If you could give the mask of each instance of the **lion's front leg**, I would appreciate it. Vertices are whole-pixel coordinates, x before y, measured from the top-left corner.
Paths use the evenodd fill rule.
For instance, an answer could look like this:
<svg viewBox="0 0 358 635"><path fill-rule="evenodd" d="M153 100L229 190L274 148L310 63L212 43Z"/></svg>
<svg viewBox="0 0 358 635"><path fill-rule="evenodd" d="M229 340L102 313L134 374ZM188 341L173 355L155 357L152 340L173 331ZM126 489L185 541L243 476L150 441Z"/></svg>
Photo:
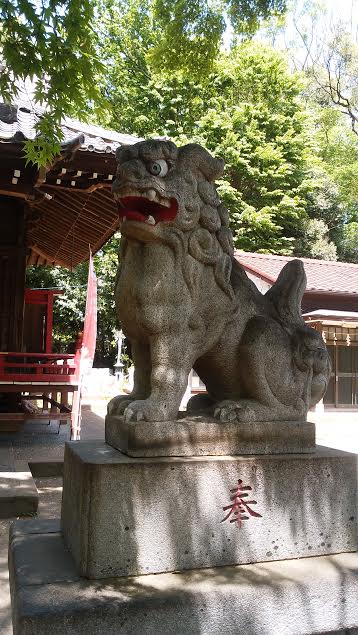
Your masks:
<svg viewBox="0 0 358 635"><path fill-rule="evenodd" d="M139 399L144 399L149 396L151 388L150 380L151 370L151 363L149 343L144 341L136 341L132 340L132 356L135 368L134 373L134 383L132 392L128 395L119 395L115 397L108 403L107 409L108 415L118 415L122 414L130 403Z"/></svg>
<svg viewBox="0 0 358 635"><path fill-rule="evenodd" d="M136 400L128 405L124 414L126 421L137 421L141 420L152 421L159 421L172 420L177 418L179 407L187 385L188 377L193 361L187 350L189 348L187 335L177 335L167 334L151 338L151 361L152 365L151 376L151 392L149 397L143 400Z"/></svg>

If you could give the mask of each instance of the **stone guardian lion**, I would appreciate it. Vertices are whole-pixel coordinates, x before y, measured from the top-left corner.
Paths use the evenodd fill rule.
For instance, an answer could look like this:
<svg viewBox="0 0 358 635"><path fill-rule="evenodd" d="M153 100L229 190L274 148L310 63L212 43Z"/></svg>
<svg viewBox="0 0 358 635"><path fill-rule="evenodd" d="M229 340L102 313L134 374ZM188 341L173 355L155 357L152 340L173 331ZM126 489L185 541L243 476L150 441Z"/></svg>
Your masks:
<svg viewBox="0 0 358 635"><path fill-rule="evenodd" d="M282 270L276 282L265 295L261 294L234 257L228 211L220 201L214 182L222 175L224 163L195 143L178 148L170 141L150 140L117 149L118 170L112 191L119 207L122 234L119 267L115 291L117 311L124 333L130 341L135 370L133 393L116 397L108 405L108 414L123 414L126 421L160 421L176 419L191 368L195 370L206 386L207 394L195 396L189 402L187 411L211 413L219 422L290 421L305 420L308 409L322 398L329 380L330 364L325 345L319 333L305 325L301 313L301 301L306 285L306 277L301 260L291 260Z"/></svg>

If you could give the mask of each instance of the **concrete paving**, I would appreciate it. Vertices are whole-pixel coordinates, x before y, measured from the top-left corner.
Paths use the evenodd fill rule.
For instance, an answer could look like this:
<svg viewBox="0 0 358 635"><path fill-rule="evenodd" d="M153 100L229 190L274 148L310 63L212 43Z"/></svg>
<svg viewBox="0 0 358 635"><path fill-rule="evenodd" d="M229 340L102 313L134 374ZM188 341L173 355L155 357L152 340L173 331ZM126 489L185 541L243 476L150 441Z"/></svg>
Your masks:
<svg viewBox="0 0 358 635"><path fill-rule="evenodd" d="M28 469L25 471L18 471L0 472L0 518L6 518L19 515L29 515L36 514L38 506L38 494L36 486L30 470Z"/></svg>
<svg viewBox="0 0 358 635"><path fill-rule="evenodd" d="M0 433L0 472L19 471L30 463L63 462L65 442L70 440L70 427L68 423L59 427L57 422L52 420L50 424L39 422L31 421L26 423L18 433ZM98 400L89 405L84 405L82 413L82 421L81 440L104 440L104 418L106 410L106 401Z"/></svg>
<svg viewBox="0 0 358 635"><path fill-rule="evenodd" d="M70 433L69 424L59 426L55 420L49 423L29 421L16 433L0 433L0 518L7 518L13 516L35 514L38 506L38 494L33 477L43 477L62 476L64 450L65 442L69 440ZM103 440L104 433L103 418L92 411L89 407L84 407L83 412L83 427L82 438ZM104 414L106 402L100 401L97 405L98 410Z"/></svg>
<svg viewBox="0 0 358 635"><path fill-rule="evenodd" d="M53 462L62 463L63 459L65 442L69 440L69 424L61 426L59 434L57 434L58 427L55 421L49 425L30 422L24 425L21 431L17 433L0 435L0 472L8 472L23 471L29 463L36 464ZM12 635L11 607L8 574L8 542L9 528L12 522L19 517L15 516L7 519L0 519L0 635ZM62 478L56 477L54 478L35 478L35 482L39 496L38 519L49 519L60 518L61 510L62 486ZM83 407L82 438L90 440L99 439L104 441L104 419L106 408L106 401L100 400L92 403L91 409ZM27 520L33 520L30 515Z"/></svg>
<svg viewBox="0 0 358 635"><path fill-rule="evenodd" d="M8 563L8 544L9 528L11 524L17 517L4 520L0 520L0 631L1 635L12 635L11 605L10 598L9 582ZM39 495L39 502L38 517L42 519L51 519L60 517L62 490L62 478L50 478L48 479L36 479L35 481ZM30 517L25 522L32 522L32 518Z"/></svg>
<svg viewBox="0 0 358 635"><path fill-rule="evenodd" d="M320 445L358 454L358 410L352 411L346 411L332 410L324 413L324 415L313 415L309 418L316 423L316 442Z"/></svg>

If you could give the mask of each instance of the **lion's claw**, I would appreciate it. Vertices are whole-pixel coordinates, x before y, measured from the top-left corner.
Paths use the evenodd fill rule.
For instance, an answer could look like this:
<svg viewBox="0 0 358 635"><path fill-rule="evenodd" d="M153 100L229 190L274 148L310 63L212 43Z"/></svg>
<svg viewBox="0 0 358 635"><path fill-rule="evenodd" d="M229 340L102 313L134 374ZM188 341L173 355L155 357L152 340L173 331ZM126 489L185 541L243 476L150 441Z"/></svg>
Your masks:
<svg viewBox="0 0 358 635"><path fill-rule="evenodd" d="M121 415L129 404L135 399L127 395L118 395L110 400L107 406L107 415Z"/></svg>
<svg viewBox="0 0 358 635"><path fill-rule="evenodd" d="M236 410L223 407L221 408L216 408L214 413L214 417L218 419L221 422L234 422L238 420Z"/></svg>
<svg viewBox="0 0 358 635"><path fill-rule="evenodd" d="M218 404L217 403L214 413L214 417L220 421L218 422L225 423L252 422L256 421L255 411L245 403L238 401L234 401L226 400Z"/></svg>
<svg viewBox="0 0 358 635"><path fill-rule="evenodd" d="M132 401L126 408L124 412L124 420L128 423L131 421L143 421L154 422L165 421L173 417L173 415L168 409L165 402L163 403L159 403L148 398L148 399Z"/></svg>
<svg viewBox="0 0 358 635"><path fill-rule="evenodd" d="M125 409L124 416L124 421L127 423L134 421L141 421L145 419L144 414L140 410L136 411L132 409L130 405Z"/></svg>

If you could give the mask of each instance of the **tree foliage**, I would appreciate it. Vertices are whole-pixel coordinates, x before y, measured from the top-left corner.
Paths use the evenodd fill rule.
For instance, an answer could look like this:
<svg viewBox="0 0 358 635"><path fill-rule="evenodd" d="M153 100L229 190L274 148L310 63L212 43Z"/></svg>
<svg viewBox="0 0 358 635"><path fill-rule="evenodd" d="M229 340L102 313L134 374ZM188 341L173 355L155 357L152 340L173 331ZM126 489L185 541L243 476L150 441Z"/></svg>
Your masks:
<svg viewBox="0 0 358 635"><path fill-rule="evenodd" d="M100 110L104 115L105 102L98 88L100 76L107 74L98 57L98 31L95 27L95 16L100 26L99 33L103 32L101 21L102 4L98 5L94 0L44 0L40 3L28 0L0 0L0 96L7 103L16 101L17 81L31 78L35 80L34 100L45 106L44 114L36 124L37 138L26 143L27 159L40 165L47 165L59 151L61 136L60 122L64 115L86 118L88 111ZM162 0L150 0L151 26L155 37L148 52L158 67L172 68L199 73L205 72L211 65L219 48L225 28L222 12L226 6L234 20L235 28L253 32L261 20L274 11L284 11L285 5L284 0L173 0L169 3ZM148 1L136 2L136 15L146 14ZM130 4L120 0L114 10L120 15L126 12ZM137 30L135 41L140 41L142 34ZM107 2L107 10L114 3ZM240 11L241 19L236 19Z"/></svg>
<svg viewBox="0 0 358 635"><path fill-rule="evenodd" d="M316 92L315 99L324 106L331 105L349 118L349 123L354 134L358 137L358 45L349 34L343 28L337 28L326 48L317 60L313 60L307 71L312 80L312 86Z"/></svg>
<svg viewBox="0 0 358 635"><path fill-rule="evenodd" d="M178 144L194 141L201 143L217 156L223 156L226 163L225 173L219 185L220 193L229 209L236 246L246 250L358 262L358 145L352 117L357 111L356 49L345 30L337 30L323 48L314 43L321 19L317 2L304 2L309 21L306 29L297 24L301 47L299 73L291 71L286 56L250 37L270 15L283 13L285 2L252 0L174 0L170 3L158 0L97 0L95 10L96 51L106 72L99 70L97 88L104 97L108 108L101 112L99 123L110 128L144 137L168 135ZM28 280L35 286L62 286L67 291L58 302L57 348L69 345L82 325L87 265L81 265L72 273L57 269L43 274L32 271ZM96 261L99 283L99 332L97 362L112 365L115 355L113 292L118 238L105 247ZM223 31L230 21L234 41L228 51L221 48ZM343 105L336 88L347 101Z"/></svg>
<svg viewBox="0 0 358 635"><path fill-rule="evenodd" d="M197 77L206 70L211 70L215 59L217 57L224 33L229 24L235 34L245 37L250 37L256 32L263 21L274 15L283 14L286 8L286 0L173 0L169 3L165 0L154 0L152 7L154 20L159 29L157 42L150 54L151 62L157 70L185 71Z"/></svg>
<svg viewBox="0 0 358 635"><path fill-rule="evenodd" d="M142 136L167 135L179 144L194 140L203 144L213 153L224 157L226 163L225 174L219 190L231 213L231 220L237 246L245 249L282 253L292 253L295 239L302 234L306 217L305 202L300 190L307 171L310 144L304 107L299 95L302 89L302 82L298 75L290 73L283 57L269 48L254 42L243 42L228 53L220 53L210 74L199 79L188 76L180 72L160 73L151 64L147 54L150 43L148 28L150 13L138 13L134 2L131 10L126 16L110 13L108 37L103 42L103 58L111 61L110 75L106 84L107 97L112 107L112 118L108 121L109 126ZM140 45L134 44L133 33L141 28ZM139 73L133 73L133 58L135 54ZM128 46L123 54L123 41L127 36Z"/></svg>
<svg viewBox="0 0 358 635"><path fill-rule="evenodd" d="M40 3L27 0L0 0L0 96L6 102L15 102L19 84L17 80L33 79L35 84L33 99L45 108L44 113L36 125L37 138L26 143L26 150L28 159L43 166L58 153L61 140L60 122L64 115L86 118L90 102L100 107L103 98L98 88L97 75L104 71L97 54L97 35L93 29L94 9L94 0L44 0Z"/></svg>
<svg viewBox="0 0 358 635"><path fill-rule="evenodd" d="M358 262L357 248L353 243L356 236L355 225L358 219L358 146L356 135L349 129L344 115L329 106L322 107L315 105L315 121L316 125L315 140L318 145L317 154L324 177L321 178L317 197L312 187L309 197L313 198L313 205L309 212L311 217L321 218L327 225L330 237L337 246L337 256L339 260Z"/></svg>

